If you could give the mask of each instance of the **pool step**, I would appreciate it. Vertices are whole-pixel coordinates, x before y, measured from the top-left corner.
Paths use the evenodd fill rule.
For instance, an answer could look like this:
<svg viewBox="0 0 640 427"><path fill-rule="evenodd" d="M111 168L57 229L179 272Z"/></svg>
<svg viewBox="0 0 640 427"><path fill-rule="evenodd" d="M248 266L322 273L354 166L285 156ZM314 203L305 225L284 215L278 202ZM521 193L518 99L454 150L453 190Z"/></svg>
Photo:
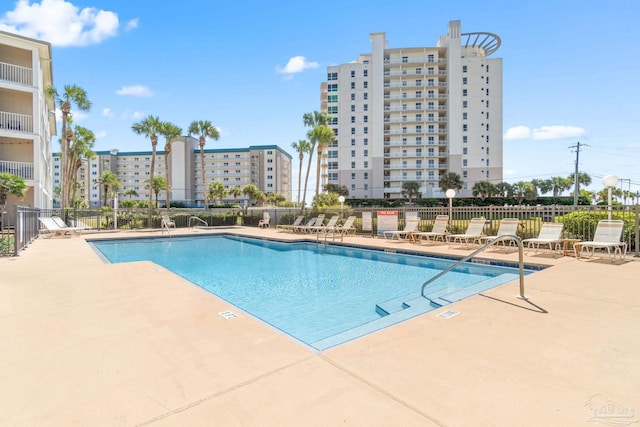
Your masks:
<svg viewBox="0 0 640 427"><path fill-rule="evenodd" d="M455 302L502 284L518 278L518 274L510 273L505 273L498 276L492 277L459 290L452 291L450 287L446 286L427 288L424 297L421 295L420 291L414 292L376 304L376 312L381 316L386 316L409 308L415 305L421 305L425 302L435 308Z"/></svg>
<svg viewBox="0 0 640 427"><path fill-rule="evenodd" d="M435 308L450 304L480 293L502 284L518 279L520 275L513 273L505 273L500 275L483 281L459 290L454 292L436 297L429 297L430 303Z"/></svg>

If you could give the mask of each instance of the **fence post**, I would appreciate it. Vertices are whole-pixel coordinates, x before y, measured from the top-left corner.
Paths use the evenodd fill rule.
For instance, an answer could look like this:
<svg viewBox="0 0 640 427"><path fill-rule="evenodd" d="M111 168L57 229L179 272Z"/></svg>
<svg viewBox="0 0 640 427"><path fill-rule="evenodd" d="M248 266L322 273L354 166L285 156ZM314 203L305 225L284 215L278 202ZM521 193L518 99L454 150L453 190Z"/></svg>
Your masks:
<svg viewBox="0 0 640 427"><path fill-rule="evenodd" d="M640 205L636 204L635 207L635 225L634 229L635 233L635 257L639 257L640 255L640 226L639 209Z"/></svg>

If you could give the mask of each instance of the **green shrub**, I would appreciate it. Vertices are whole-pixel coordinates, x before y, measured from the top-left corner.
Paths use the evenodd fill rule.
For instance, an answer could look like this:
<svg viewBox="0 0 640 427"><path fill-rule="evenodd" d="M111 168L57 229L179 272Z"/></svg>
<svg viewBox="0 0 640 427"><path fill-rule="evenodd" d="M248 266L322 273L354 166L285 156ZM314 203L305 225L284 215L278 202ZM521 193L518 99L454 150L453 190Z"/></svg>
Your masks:
<svg viewBox="0 0 640 427"><path fill-rule="evenodd" d="M590 240L593 238L598 221L603 220L608 218L608 212L602 211L600 212L575 212L564 215L558 217L558 221L564 223L565 236L570 236L584 240ZM627 216L625 217L614 212L612 212L612 219L617 220L623 220L625 223L623 234L623 239L628 241L628 237L631 237L632 244L635 240L635 218Z"/></svg>

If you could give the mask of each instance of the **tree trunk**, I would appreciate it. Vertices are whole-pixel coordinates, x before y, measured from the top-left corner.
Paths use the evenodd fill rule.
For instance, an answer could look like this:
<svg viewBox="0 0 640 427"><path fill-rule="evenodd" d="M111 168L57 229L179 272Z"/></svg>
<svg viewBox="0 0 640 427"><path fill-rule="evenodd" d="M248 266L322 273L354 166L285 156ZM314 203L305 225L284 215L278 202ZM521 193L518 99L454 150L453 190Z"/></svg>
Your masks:
<svg viewBox="0 0 640 427"><path fill-rule="evenodd" d="M315 147L316 146L312 146L309 157L305 181L303 196L302 205L302 209L304 209L306 202L306 192L308 185L308 180L310 172L310 168L312 163L313 151Z"/></svg>
<svg viewBox="0 0 640 427"><path fill-rule="evenodd" d="M148 207L148 227L151 228L152 224L152 208L153 194L152 187L154 175L155 163L156 151L157 141L157 137L153 136L151 137L152 149L152 153L150 173L149 184Z"/></svg>
<svg viewBox="0 0 640 427"><path fill-rule="evenodd" d="M207 192L205 180L205 167L204 152L205 140L203 136L201 136L200 139L199 143L200 147L201 167L202 182L203 190L203 197L204 207L206 210L207 206Z"/></svg>

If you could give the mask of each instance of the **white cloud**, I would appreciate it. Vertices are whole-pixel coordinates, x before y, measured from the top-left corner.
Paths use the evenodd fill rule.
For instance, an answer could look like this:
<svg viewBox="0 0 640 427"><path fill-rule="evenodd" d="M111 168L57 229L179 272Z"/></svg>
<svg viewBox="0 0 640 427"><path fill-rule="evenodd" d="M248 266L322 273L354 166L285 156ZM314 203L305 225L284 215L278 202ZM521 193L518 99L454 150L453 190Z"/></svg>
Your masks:
<svg viewBox="0 0 640 427"><path fill-rule="evenodd" d="M127 23L125 27L125 31L129 31L134 29L138 27L139 21L138 17L127 22Z"/></svg>
<svg viewBox="0 0 640 427"><path fill-rule="evenodd" d="M504 169L503 172L503 176L506 178L514 177L517 176L518 172L516 170L510 169Z"/></svg>
<svg viewBox="0 0 640 427"><path fill-rule="evenodd" d="M319 67L319 64L317 62L309 61L303 56L296 56L289 59L289 60L284 68L276 67L277 72L283 74L294 74L299 73L307 69L314 69Z"/></svg>
<svg viewBox="0 0 640 427"><path fill-rule="evenodd" d="M4 16L0 16L0 29L49 42L55 46L82 46L99 43L116 35L119 25L118 15L114 12L88 7L80 9L72 3L65 0L44 0L32 3L28 0L19 0L13 10L6 12Z"/></svg>
<svg viewBox="0 0 640 427"><path fill-rule="evenodd" d="M137 111L125 111L125 112L121 114L120 119L125 120L132 120L134 121L142 119L144 117L144 113Z"/></svg>
<svg viewBox="0 0 640 427"><path fill-rule="evenodd" d="M543 126L539 128L532 129L526 126L520 125L508 129L504 135L504 140L517 140L521 139L544 140L567 139L581 137L586 135L586 130L580 127L561 125Z"/></svg>
<svg viewBox="0 0 640 427"><path fill-rule="evenodd" d="M96 139L102 139L106 137L107 136L107 132L105 131L101 131L96 133L95 134Z"/></svg>
<svg viewBox="0 0 640 427"><path fill-rule="evenodd" d="M120 89L115 92L119 95L126 95L140 97L149 97L153 95L149 87L142 85L133 85L131 86L124 86Z"/></svg>
<svg viewBox="0 0 640 427"><path fill-rule="evenodd" d="M113 113L110 108L104 108L102 111L102 115L103 117L107 117L109 118L113 117Z"/></svg>
<svg viewBox="0 0 640 427"><path fill-rule="evenodd" d="M132 119L137 120L142 119L144 117L144 113L137 111L136 111L132 113L131 116Z"/></svg>

